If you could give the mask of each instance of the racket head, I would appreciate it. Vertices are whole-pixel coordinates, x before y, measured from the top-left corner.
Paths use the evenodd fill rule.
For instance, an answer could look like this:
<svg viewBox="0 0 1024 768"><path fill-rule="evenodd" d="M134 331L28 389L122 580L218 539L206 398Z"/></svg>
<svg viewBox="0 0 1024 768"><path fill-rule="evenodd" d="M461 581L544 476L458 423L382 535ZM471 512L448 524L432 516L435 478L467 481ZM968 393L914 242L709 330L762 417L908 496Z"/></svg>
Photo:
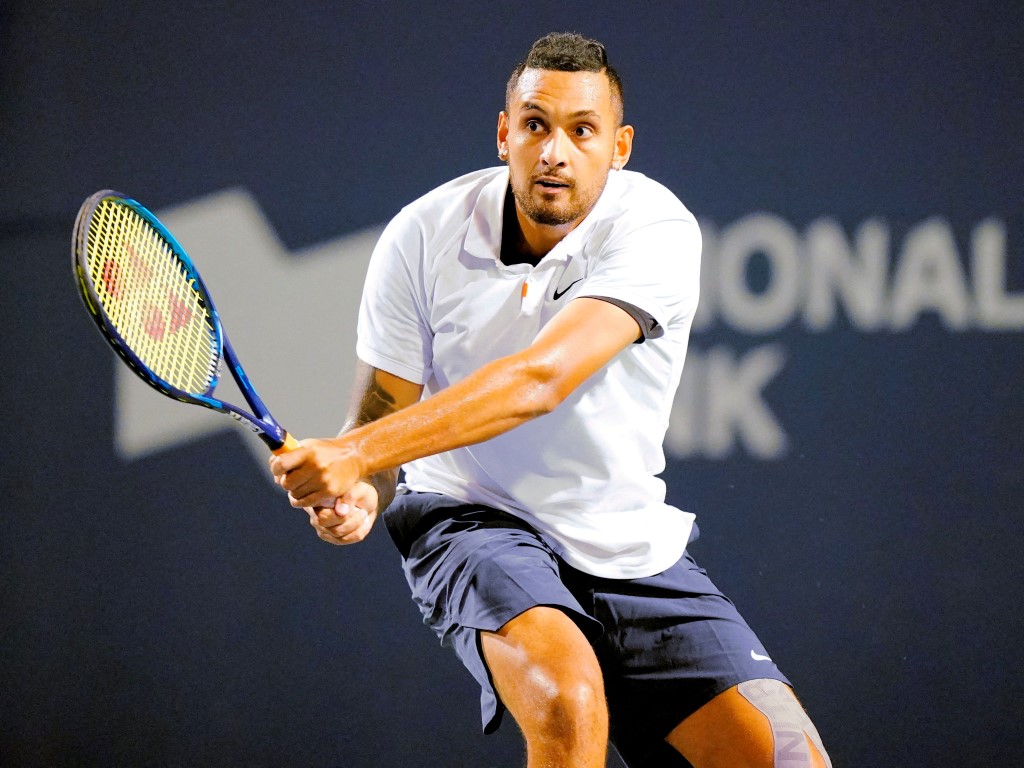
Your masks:
<svg viewBox="0 0 1024 768"><path fill-rule="evenodd" d="M204 284L184 249L151 212L134 200L112 190L102 190L89 197L80 208L74 229L72 253L76 282L85 305L105 339L137 375L160 392L176 399L211 406L208 397L216 386L225 342L219 316Z"/></svg>
<svg viewBox="0 0 1024 768"><path fill-rule="evenodd" d="M104 338L137 375L164 395L225 413L259 437L275 454L296 448L298 443L276 422L251 385L222 328L220 318L207 289L187 253L156 216L138 202L112 190L102 190L89 197L80 208L73 231L72 254L76 280L82 300ZM213 396L224 361L253 413Z"/></svg>

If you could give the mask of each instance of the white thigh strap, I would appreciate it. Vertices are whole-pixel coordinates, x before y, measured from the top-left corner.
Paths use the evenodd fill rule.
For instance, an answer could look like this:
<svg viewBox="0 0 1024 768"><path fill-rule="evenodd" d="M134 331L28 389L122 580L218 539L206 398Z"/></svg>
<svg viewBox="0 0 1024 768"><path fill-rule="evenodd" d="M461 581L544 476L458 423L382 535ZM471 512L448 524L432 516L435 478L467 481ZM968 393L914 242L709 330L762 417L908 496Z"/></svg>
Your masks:
<svg viewBox="0 0 1024 768"><path fill-rule="evenodd" d="M828 768L832 768L830 760L822 745L818 732L790 689L781 681L770 679L758 679L742 683L737 687L740 694L769 719L774 742L774 764L776 768L809 768L811 762L808 738L813 743Z"/></svg>

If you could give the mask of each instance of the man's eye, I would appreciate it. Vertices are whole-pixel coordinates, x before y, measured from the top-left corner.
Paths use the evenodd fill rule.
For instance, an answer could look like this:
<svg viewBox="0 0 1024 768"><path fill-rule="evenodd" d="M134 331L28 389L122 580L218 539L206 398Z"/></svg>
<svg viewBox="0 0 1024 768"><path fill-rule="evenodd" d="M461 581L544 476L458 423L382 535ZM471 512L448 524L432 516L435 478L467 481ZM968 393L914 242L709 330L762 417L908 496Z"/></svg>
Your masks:
<svg viewBox="0 0 1024 768"><path fill-rule="evenodd" d="M536 120L529 120L526 124L527 129L532 132L536 132L541 130L542 126L540 122Z"/></svg>
<svg viewBox="0 0 1024 768"><path fill-rule="evenodd" d="M589 126L578 126L575 130L575 135L581 138L585 138L593 135L593 129Z"/></svg>

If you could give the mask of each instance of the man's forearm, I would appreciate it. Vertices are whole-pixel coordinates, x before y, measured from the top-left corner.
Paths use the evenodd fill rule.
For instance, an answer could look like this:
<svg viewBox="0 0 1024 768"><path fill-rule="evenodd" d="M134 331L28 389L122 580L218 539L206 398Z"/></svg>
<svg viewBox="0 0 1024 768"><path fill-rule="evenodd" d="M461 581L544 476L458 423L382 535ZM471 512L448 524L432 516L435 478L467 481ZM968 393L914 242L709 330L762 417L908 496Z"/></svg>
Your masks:
<svg viewBox="0 0 1024 768"><path fill-rule="evenodd" d="M390 414L397 412L407 403L399 403L397 397L404 397L410 400L418 399L420 388L400 393L396 391L394 378L389 383L384 379L391 378L360 361L357 367L356 385L348 419L337 436L341 437L352 430L371 423ZM365 476L363 480L373 486L377 493L378 501L377 510L380 514L390 505L396 493L399 471L398 467L390 467Z"/></svg>
<svg viewBox="0 0 1024 768"><path fill-rule="evenodd" d="M334 457L327 462L337 461L347 475L372 476L417 459L486 441L553 410L586 379L635 341L640 331L632 317L612 304L598 299L582 298L572 302L552 319L529 348L488 363L474 372L424 400L413 403L409 398L402 408L384 387L365 387L357 412L373 418L355 420L358 424L333 443Z"/></svg>
<svg viewBox="0 0 1024 768"><path fill-rule="evenodd" d="M355 428L341 436L358 458L359 464L369 477L393 471L402 464L416 459L485 441L553 409L562 398L556 394L553 374L549 366L538 364L525 355L514 355L490 363L465 379L416 404Z"/></svg>
<svg viewBox="0 0 1024 768"><path fill-rule="evenodd" d="M379 471L364 477L363 480L373 486L376 491L378 499L377 512L382 514L393 500L396 493L399 471L397 467ZM345 425L339 433L338 437L342 437L348 432L361 425L353 421Z"/></svg>
<svg viewBox="0 0 1024 768"><path fill-rule="evenodd" d="M396 494L399 469L391 469L373 474L366 478L366 482L373 486L377 493L378 499L377 512L382 513L389 507Z"/></svg>

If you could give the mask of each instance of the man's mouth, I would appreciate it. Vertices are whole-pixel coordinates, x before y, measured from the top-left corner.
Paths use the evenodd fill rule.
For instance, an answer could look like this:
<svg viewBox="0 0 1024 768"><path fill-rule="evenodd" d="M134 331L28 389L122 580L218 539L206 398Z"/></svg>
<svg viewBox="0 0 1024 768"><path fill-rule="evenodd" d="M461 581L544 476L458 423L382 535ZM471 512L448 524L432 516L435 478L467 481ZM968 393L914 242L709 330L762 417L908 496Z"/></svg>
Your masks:
<svg viewBox="0 0 1024 768"><path fill-rule="evenodd" d="M557 178L547 177L541 177L535 180L536 184L544 188L553 190L558 189L567 188L572 185L568 182Z"/></svg>

